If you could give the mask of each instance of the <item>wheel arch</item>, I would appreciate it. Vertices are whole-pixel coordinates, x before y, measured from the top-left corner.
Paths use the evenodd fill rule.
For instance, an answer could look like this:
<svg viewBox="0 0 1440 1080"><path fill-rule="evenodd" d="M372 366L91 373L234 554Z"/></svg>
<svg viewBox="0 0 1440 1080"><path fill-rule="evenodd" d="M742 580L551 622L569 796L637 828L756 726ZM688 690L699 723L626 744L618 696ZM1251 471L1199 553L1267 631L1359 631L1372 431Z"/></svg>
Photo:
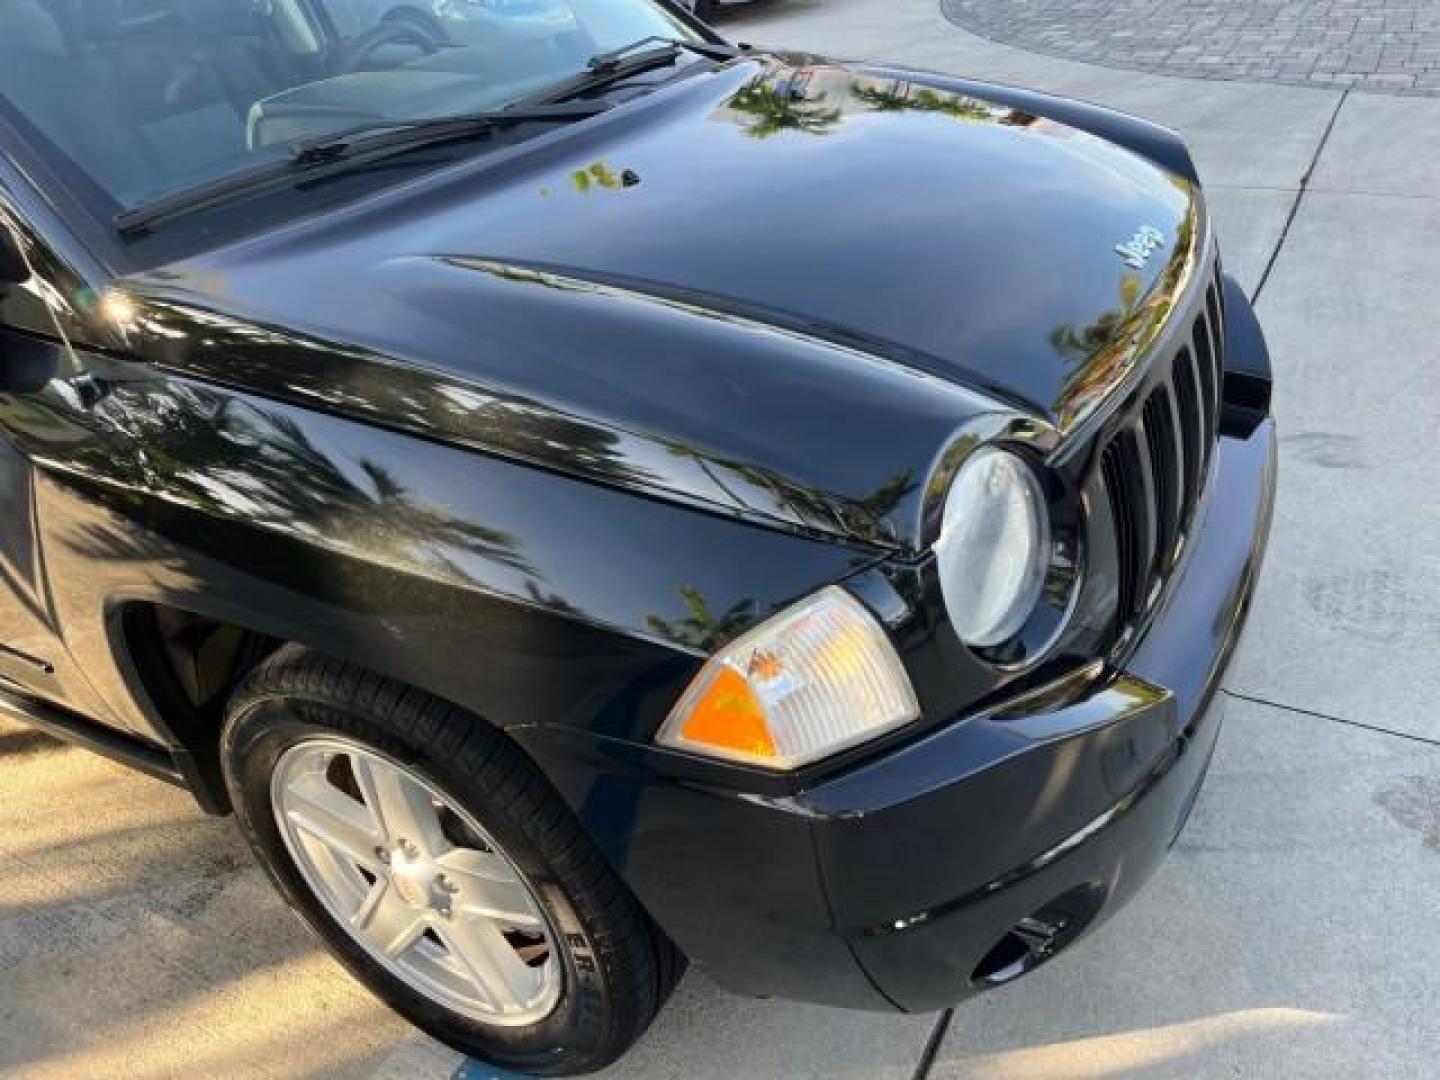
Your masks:
<svg viewBox="0 0 1440 1080"><path fill-rule="evenodd" d="M205 608L203 604L181 605L164 601L131 599L112 603L106 620L117 670L131 704L166 745L202 809L211 814L227 814L232 810L219 760L219 742L228 703L236 686L268 657L286 645L299 645L401 682L464 711L468 715L503 733L504 729L488 720L483 709L459 702L425 683L424 672L378 663L373 651L328 641L306 641L302 637L277 633L261 621ZM536 760L517 740L510 740L524 755Z"/></svg>

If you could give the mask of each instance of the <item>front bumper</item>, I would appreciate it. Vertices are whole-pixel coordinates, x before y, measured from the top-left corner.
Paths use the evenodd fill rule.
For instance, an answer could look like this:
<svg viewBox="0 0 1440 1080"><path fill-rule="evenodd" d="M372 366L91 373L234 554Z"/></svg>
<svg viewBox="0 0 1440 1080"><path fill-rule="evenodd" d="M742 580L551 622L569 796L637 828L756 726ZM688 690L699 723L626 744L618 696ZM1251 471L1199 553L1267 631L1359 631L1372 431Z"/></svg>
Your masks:
<svg viewBox="0 0 1440 1080"><path fill-rule="evenodd" d="M1220 436L1214 481L1180 576L1122 670L1091 669L987 715L969 716L794 797L767 799L675 779L616 746L532 746L632 888L679 947L718 982L736 991L856 1007L924 1011L938 1009L1024 973L1066 947L1129 899L1157 867L1185 823L1216 745L1223 703L1215 693L1243 624L1268 534L1274 496L1277 435L1268 415L1268 361L1257 370L1235 351L1238 371L1226 373L1227 409L1233 373L1242 403Z"/></svg>
<svg viewBox="0 0 1440 1080"><path fill-rule="evenodd" d="M1203 524L1175 589L1123 671L1053 687L1001 712L964 721L807 794L803 803L825 825L814 828L818 857L837 928L878 990L897 1007L911 1012L938 1008L1023 973L1066 946L1133 895L1153 871L1185 822L1213 752L1222 718L1215 692L1243 623L1268 531L1273 501L1276 445L1273 421L1263 419L1245 436L1221 435L1217 474Z"/></svg>

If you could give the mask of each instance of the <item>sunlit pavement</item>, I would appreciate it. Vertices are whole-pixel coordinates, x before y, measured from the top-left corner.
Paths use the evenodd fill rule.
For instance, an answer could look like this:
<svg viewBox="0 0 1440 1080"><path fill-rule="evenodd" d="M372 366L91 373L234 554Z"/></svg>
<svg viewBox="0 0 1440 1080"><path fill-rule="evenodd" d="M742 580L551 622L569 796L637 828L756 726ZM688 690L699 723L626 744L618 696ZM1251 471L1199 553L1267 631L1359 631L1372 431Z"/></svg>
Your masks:
<svg viewBox="0 0 1440 1080"><path fill-rule="evenodd" d="M1083 944L1026 980L957 1009L930 1073L945 1078L1434 1077L1440 1048L1440 716L1430 700L1440 682L1440 507L1432 444L1440 423L1440 349L1432 316L1440 266L1440 101L1161 77L1041 57L976 39L943 20L936 0L763 0L722 20L729 36L1020 82L1115 105L1179 127L1195 145L1229 266L1254 291L1276 355L1283 474L1275 535L1250 628L1227 681L1227 725L1211 778L1184 838L1148 891ZM386 1013L327 960L269 892L228 822L204 819L180 792L7 726L0 742L0 1077L218 1076L449 1078L462 1062ZM612 1077L900 1080L914 1076L936 1019L872 1016L726 996L692 973L651 1034Z"/></svg>

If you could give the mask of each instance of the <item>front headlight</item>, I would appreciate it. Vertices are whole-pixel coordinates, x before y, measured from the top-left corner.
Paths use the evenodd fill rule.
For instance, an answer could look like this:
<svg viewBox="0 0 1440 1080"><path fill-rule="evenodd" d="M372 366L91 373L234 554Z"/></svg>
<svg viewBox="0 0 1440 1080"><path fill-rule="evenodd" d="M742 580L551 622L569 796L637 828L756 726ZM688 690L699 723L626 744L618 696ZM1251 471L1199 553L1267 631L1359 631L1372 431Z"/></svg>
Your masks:
<svg viewBox="0 0 1440 1080"><path fill-rule="evenodd" d="M834 585L778 615L719 651L710 659L672 711L657 740L664 745L769 769L789 770L870 739L918 718L919 706L905 669L882 629L856 599Z"/></svg>
<svg viewBox="0 0 1440 1080"><path fill-rule="evenodd" d="M977 450L962 466L947 495L939 538L935 546L942 593L951 622L959 637L970 646L985 648L1003 644L1020 632L1036 605L1046 576L1050 546L1049 523L1044 495L1032 469L1019 456L998 448Z"/></svg>

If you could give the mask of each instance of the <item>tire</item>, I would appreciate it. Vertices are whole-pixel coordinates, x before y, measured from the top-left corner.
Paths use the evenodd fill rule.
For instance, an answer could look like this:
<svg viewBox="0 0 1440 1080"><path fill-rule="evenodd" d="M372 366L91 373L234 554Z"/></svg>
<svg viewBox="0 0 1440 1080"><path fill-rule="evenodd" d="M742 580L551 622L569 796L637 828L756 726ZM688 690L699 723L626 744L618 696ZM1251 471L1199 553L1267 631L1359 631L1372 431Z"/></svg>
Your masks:
<svg viewBox="0 0 1440 1080"><path fill-rule="evenodd" d="M335 956L376 995L418 1027L459 1051L506 1069L547 1076L574 1075L599 1069L621 1056L645 1031L683 971L683 958L649 919L537 767L502 733L464 711L412 688L297 646L284 646L249 674L231 696L221 742L222 767L241 829L280 892ZM446 948L456 927L437 919L495 921L460 909L470 893L445 877L406 876L426 858L414 847L377 845L370 870L348 860L293 824L311 805L292 801L321 784L323 800L334 800L333 784L345 786L358 814L394 819L372 776L387 776L388 789L431 794L428 811L443 823L444 836L432 845L451 861L460 855L509 865L533 902L534 925L503 932L542 991L537 993L544 1015L487 1013L479 995L487 980L471 979L476 992L467 998L449 969L478 971L461 963L465 951ZM340 902L351 887L381 897L372 910L408 912L443 935L426 930L388 967L381 951L341 924ZM464 852L445 845L458 829ZM457 894L453 914L448 906L445 889ZM410 796L393 805L409 808Z"/></svg>

